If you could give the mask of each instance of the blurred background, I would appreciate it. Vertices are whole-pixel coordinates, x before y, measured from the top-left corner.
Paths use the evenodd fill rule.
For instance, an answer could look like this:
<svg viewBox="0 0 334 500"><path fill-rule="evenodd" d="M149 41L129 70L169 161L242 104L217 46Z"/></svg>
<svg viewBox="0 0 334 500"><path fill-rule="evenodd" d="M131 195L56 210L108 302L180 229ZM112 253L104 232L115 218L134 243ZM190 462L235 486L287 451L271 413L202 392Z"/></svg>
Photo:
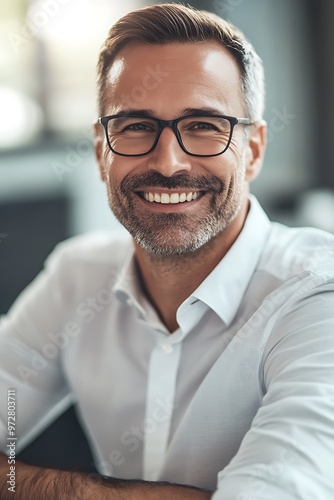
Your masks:
<svg viewBox="0 0 334 500"><path fill-rule="evenodd" d="M110 26L127 11L158 2L138 0L8 0L0 3L0 313L5 313L17 295L41 269L44 260L58 241L83 232L99 229L114 231L122 231L109 210L103 185L99 180L93 154L92 123L96 118L95 71L98 52ZM214 12L239 26L250 40L263 60L266 73L266 119L268 123L268 148L263 172L251 187L271 218L289 225L312 225L334 233L334 152L333 148L334 124L332 113L334 106L334 60L332 54L334 43L334 2L330 0L194 0L186 3ZM72 432L77 428L74 421Z"/></svg>

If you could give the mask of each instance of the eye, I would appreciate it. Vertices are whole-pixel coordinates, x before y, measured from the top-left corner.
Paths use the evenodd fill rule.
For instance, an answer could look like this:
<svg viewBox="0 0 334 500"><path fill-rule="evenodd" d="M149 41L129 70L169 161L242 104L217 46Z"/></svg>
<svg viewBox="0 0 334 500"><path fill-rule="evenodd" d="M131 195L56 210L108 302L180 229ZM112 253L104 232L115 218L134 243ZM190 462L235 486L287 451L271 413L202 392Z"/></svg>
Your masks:
<svg viewBox="0 0 334 500"><path fill-rule="evenodd" d="M108 132L111 134L137 135L142 134L150 134L156 132L157 126L153 120L147 119L144 117L138 117L120 116L111 119L108 123Z"/></svg>
<svg viewBox="0 0 334 500"><path fill-rule="evenodd" d="M217 130L217 128L214 124L206 122L197 122L199 123L194 123L192 127L190 127L196 129L201 130Z"/></svg>
<svg viewBox="0 0 334 500"><path fill-rule="evenodd" d="M154 124L150 123L141 122L137 122L135 123L131 123L122 128L122 132L132 131L149 132L155 132L155 128Z"/></svg>
<svg viewBox="0 0 334 500"><path fill-rule="evenodd" d="M180 132L191 134L206 135L211 134L212 136L224 134L228 134L230 130L230 122L223 117L199 117L186 119L180 123Z"/></svg>
<svg viewBox="0 0 334 500"><path fill-rule="evenodd" d="M197 119L192 118L186 119L180 123L180 131L186 133L209 133L214 134L219 133L225 133L229 126L229 122L223 119L217 119L210 117L195 118Z"/></svg>

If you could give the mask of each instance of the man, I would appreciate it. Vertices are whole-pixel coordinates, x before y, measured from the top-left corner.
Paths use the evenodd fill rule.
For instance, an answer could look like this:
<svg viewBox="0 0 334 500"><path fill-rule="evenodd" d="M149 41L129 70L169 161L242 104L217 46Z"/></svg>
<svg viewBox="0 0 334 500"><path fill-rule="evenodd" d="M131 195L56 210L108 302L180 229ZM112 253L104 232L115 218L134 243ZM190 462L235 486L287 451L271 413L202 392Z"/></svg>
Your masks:
<svg viewBox="0 0 334 500"><path fill-rule="evenodd" d="M261 170L266 140L266 125L263 119L263 76L261 62L251 45L235 27L215 16L178 5L154 5L126 15L111 28L98 60L100 118L95 126L95 151L102 179L106 186L111 209L132 237L82 236L61 244L49 259L45 271L25 290L1 325L1 395L0 446L4 453L9 438L4 393L17 389L18 444L49 411L70 399L74 401L102 476L97 479L83 474L17 464L16 493L20 499L58 498L201 499L330 499L334 497L333 471L334 461L333 310L334 292L333 237L314 229L291 229L270 222L254 197L249 196L249 184ZM7 480L9 459L2 455L0 491L3 499L11 498Z"/></svg>

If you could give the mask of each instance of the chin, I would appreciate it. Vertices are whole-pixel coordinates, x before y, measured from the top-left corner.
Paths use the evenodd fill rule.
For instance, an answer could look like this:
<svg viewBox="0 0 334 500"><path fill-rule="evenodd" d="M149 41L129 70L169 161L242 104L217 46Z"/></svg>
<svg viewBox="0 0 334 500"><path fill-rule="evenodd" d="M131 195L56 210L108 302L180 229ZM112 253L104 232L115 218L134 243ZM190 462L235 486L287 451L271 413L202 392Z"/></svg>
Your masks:
<svg viewBox="0 0 334 500"><path fill-rule="evenodd" d="M179 256L184 256L193 254L207 244L214 236L208 232L203 231L195 236L192 234L188 234L188 239L184 234L182 238L178 238L175 234L168 237L165 235L159 238L154 239L147 237L147 234L141 235L137 233L132 235L136 243L142 248L150 254L168 257Z"/></svg>

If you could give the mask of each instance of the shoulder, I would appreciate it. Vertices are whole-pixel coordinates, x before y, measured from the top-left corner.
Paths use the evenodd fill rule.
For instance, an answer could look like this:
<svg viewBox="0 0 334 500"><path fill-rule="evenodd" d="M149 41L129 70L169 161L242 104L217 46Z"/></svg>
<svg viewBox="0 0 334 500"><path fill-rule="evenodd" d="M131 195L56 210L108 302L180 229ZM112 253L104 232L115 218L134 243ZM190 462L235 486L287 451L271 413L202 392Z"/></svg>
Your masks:
<svg viewBox="0 0 334 500"><path fill-rule="evenodd" d="M284 281L304 273L314 274L325 277L334 278L334 235L315 228L291 228L278 223L272 223L272 228L263 253L258 269L274 275L281 280Z"/></svg>
<svg viewBox="0 0 334 500"><path fill-rule="evenodd" d="M133 245L131 236L126 233L91 232L83 235L73 237L58 244L46 260L44 273L52 279L55 287L61 289L63 294L76 300L84 293L91 293L106 286L112 286L117 279L122 269L126 267L133 255Z"/></svg>
<svg viewBox="0 0 334 500"><path fill-rule="evenodd" d="M125 233L119 232L113 234L106 232L92 232L73 237L59 243L47 259L47 264L62 261L70 261L77 264L106 266L115 265L122 265L127 253L133 250L131 236Z"/></svg>

